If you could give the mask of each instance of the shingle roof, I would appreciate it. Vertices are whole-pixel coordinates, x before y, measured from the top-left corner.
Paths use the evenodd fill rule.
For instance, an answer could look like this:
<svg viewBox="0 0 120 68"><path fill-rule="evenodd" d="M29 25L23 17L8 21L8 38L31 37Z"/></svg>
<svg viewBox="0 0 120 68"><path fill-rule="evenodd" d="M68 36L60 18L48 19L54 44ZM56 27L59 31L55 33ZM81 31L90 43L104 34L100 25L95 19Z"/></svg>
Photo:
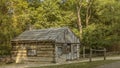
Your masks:
<svg viewBox="0 0 120 68"><path fill-rule="evenodd" d="M28 31L28 30L24 32L14 39L11 41L19 41L23 40L21 41L32 40L42 41L45 40L53 40L57 42L67 42L65 41L70 42L74 42L72 36L73 35L75 34L72 34L68 35L70 30L68 29L70 28L64 27L62 28L53 28L45 29L31 30Z"/></svg>

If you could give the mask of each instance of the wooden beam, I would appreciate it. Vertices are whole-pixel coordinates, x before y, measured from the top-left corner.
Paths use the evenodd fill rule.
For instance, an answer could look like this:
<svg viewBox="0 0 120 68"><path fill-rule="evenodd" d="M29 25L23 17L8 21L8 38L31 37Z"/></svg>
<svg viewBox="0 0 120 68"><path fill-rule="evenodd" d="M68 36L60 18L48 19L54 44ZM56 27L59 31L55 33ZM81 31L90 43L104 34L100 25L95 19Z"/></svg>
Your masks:
<svg viewBox="0 0 120 68"><path fill-rule="evenodd" d="M90 48L90 54L89 61L92 62L92 51L100 51L104 52L104 60L106 60L106 49L105 48L102 50L98 50Z"/></svg>
<svg viewBox="0 0 120 68"><path fill-rule="evenodd" d="M55 43L54 46L54 63L57 63L58 56L57 55L57 47Z"/></svg>
<svg viewBox="0 0 120 68"><path fill-rule="evenodd" d="M81 44L79 43L54 43L57 44Z"/></svg>
<svg viewBox="0 0 120 68"><path fill-rule="evenodd" d="M86 54L86 50L85 52L86 47L84 45L83 48L83 58L87 57L85 56Z"/></svg>
<svg viewBox="0 0 120 68"><path fill-rule="evenodd" d="M74 46L70 45L71 49L71 59L69 60L73 60L73 54L74 56L73 51L73 47Z"/></svg>
<svg viewBox="0 0 120 68"><path fill-rule="evenodd" d="M80 53L80 48L78 44L77 46L77 58L79 61Z"/></svg>
<svg viewBox="0 0 120 68"><path fill-rule="evenodd" d="M90 48L90 54L89 61L92 62L92 48Z"/></svg>
<svg viewBox="0 0 120 68"><path fill-rule="evenodd" d="M106 60L106 49L104 47L104 60Z"/></svg>

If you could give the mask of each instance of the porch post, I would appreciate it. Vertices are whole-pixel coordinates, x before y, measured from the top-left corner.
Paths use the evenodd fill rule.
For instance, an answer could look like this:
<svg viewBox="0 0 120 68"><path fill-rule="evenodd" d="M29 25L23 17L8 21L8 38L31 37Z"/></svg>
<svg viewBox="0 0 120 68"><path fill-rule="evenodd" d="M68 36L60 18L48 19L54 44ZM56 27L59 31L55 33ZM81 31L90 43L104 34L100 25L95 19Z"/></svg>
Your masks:
<svg viewBox="0 0 120 68"><path fill-rule="evenodd" d="M54 49L55 47L54 52L54 62L57 63L58 56L57 52L57 48L56 44L53 45L55 46Z"/></svg>
<svg viewBox="0 0 120 68"><path fill-rule="evenodd" d="M77 60L79 60L80 54L80 47L78 43L77 45Z"/></svg>
<svg viewBox="0 0 120 68"><path fill-rule="evenodd" d="M73 45L71 43L71 60L75 59L73 57L74 54L73 53Z"/></svg>

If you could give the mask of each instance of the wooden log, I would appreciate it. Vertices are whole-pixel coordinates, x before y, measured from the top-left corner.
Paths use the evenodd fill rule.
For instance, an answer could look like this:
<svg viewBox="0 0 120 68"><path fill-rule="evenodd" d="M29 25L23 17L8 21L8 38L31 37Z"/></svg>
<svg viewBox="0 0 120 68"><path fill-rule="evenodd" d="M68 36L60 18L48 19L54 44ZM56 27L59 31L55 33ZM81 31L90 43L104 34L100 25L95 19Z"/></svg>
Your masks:
<svg viewBox="0 0 120 68"><path fill-rule="evenodd" d="M84 45L83 48L83 57L84 59L86 54L85 51L86 47Z"/></svg>
<svg viewBox="0 0 120 68"><path fill-rule="evenodd" d="M12 54L13 57L22 56L20 57L24 56L28 56L25 54L20 55L14 54Z"/></svg>
<svg viewBox="0 0 120 68"><path fill-rule="evenodd" d="M38 50L43 51L54 51L54 48L41 48Z"/></svg>
<svg viewBox="0 0 120 68"><path fill-rule="evenodd" d="M24 61L24 63L29 64L37 64L35 63L40 64L49 64L54 62L52 61L46 62L42 62L38 61L40 62L35 61L37 62L32 61L34 62L28 61Z"/></svg>
<svg viewBox="0 0 120 68"><path fill-rule="evenodd" d="M41 61L42 63L42 61L46 62L53 61L53 60L52 56L51 58L45 57L38 57L34 58L27 58L23 60L30 61L37 61L35 62Z"/></svg>
<svg viewBox="0 0 120 68"><path fill-rule="evenodd" d="M34 56L32 57L26 57L29 59L41 59L45 58L49 59L53 59L53 57L40 57Z"/></svg>
<svg viewBox="0 0 120 68"><path fill-rule="evenodd" d="M51 45L41 45L37 46L37 48L53 48L53 46Z"/></svg>
<svg viewBox="0 0 120 68"><path fill-rule="evenodd" d="M55 63L59 62L57 61L58 57L58 54L57 53L58 49L56 45L54 45L54 50L53 57L54 55L53 60L54 58L53 62Z"/></svg>
<svg viewBox="0 0 120 68"><path fill-rule="evenodd" d="M17 52L13 52L15 53L10 53L13 55L17 55ZM26 54L27 53L22 53L22 55Z"/></svg>
<svg viewBox="0 0 120 68"><path fill-rule="evenodd" d="M37 51L37 54L45 54L43 53L48 54L53 54L55 52L53 51Z"/></svg>
<svg viewBox="0 0 120 68"><path fill-rule="evenodd" d="M37 55L53 55L55 53L37 53Z"/></svg>
<svg viewBox="0 0 120 68"><path fill-rule="evenodd" d="M70 44L81 44L79 43L67 43ZM54 43L57 44L67 44L65 43Z"/></svg>
<svg viewBox="0 0 120 68"><path fill-rule="evenodd" d="M12 50L18 50L20 47L21 46L12 46Z"/></svg>
<svg viewBox="0 0 120 68"><path fill-rule="evenodd" d="M22 53L26 53L28 51L26 50L22 50L24 51L18 51L21 52ZM11 51L12 53L17 52L19 52L17 51Z"/></svg>
<svg viewBox="0 0 120 68"><path fill-rule="evenodd" d="M36 43L39 45L53 45L55 43Z"/></svg>
<svg viewBox="0 0 120 68"><path fill-rule="evenodd" d="M104 47L104 60L106 60L106 49Z"/></svg>
<svg viewBox="0 0 120 68"><path fill-rule="evenodd" d="M16 45L16 47L14 44L13 48L17 48L21 46Z"/></svg>
<svg viewBox="0 0 120 68"><path fill-rule="evenodd" d="M71 53L70 57L70 61L71 60L75 59L72 57L74 56L73 49L73 45L71 45L70 48Z"/></svg>
<svg viewBox="0 0 120 68"><path fill-rule="evenodd" d="M20 48L13 48L12 51L16 51Z"/></svg>
<svg viewBox="0 0 120 68"><path fill-rule="evenodd" d="M54 55L52 53L51 55L45 54L39 54L36 56L41 57L54 57Z"/></svg>
<svg viewBox="0 0 120 68"><path fill-rule="evenodd" d="M90 47L90 54L89 61L92 62L92 49Z"/></svg>

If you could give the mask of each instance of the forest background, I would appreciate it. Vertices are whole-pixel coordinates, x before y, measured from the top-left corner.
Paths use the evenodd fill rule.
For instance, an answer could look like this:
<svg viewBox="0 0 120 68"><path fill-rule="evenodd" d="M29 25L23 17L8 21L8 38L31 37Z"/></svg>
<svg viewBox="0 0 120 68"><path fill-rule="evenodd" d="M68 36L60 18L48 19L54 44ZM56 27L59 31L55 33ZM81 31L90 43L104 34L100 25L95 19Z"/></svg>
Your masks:
<svg viewBox="0 0 120 68"><path fill-rule="evenodd" d="M11 40L16 37L21 33L24 31L30 29L28 28L35 29L41 29L53 27L69 27L79 38L80 36L81 45L84 46L95 48L107 48L108 51L120 51L120 0L0 0L0 55L8 55L10 54L11 46Z"/></svg>

